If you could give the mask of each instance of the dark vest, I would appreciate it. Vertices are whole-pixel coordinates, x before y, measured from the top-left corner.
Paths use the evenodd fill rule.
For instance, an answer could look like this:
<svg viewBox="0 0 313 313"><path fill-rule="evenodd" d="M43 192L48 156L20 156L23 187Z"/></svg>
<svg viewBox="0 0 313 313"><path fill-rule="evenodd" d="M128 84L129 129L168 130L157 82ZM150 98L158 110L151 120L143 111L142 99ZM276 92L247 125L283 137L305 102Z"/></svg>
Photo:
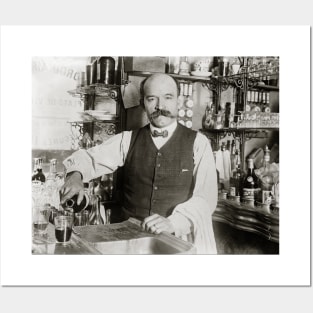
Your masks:
<svg viewBox="0 0 313 313"><path fill-rule="evenodd" d="M133 132L129 149L124 167L123 205L126 210L128 216L136 217L142 219L154 213L156 213L166 217L170 215L177 204L187 201L191 197L194 185L193 178L194 161L193 160L193 148L196 132L178 124L172 136L164 146L159 151L155 146L151 137L149 125Z"/></svg>

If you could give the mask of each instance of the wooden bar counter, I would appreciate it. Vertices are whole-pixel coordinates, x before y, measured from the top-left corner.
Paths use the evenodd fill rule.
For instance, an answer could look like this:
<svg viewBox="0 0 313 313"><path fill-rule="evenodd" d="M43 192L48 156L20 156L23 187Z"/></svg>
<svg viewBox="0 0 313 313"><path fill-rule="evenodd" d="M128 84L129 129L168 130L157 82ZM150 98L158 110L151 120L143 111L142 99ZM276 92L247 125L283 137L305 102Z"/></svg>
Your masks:
<svg viewBox="0 0 313 313"><path fill-rule="evenodd" d="M278 212L269 212L259 207L252 207L230 200L219 199L217 207L213 215L213 222L214 230L217 246L218 254L279 254L279 216Z"/></svg>

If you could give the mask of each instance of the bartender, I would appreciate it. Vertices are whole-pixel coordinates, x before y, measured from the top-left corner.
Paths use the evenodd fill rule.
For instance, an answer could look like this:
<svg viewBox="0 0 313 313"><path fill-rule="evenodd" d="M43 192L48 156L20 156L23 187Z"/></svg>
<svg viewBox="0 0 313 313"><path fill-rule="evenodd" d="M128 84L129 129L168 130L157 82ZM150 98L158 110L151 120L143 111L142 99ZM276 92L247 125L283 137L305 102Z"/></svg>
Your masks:
<svg viewBox="0 0 313 313"><path fill-rule="evenodd" d="M198 254L216 254L216 246L212 223L212 215L217 205L217 182L215 162L209 141L203 134L187 128L177 123L178 107L179 84L170 76L165 74L153 74L143 81L140 88L141 102L144 107L150 123L142 128L132 131L124 131L116 135L99 145L86 150L80 149L63 161L67 173L65 182L61 189L61 203L78 193L78 204L83 199L84 191L84 183L105 174L113 173L118 167L124 167L123 196L123 211L125 218L132 217L142 220L142 227L149 232L157 234L165 231L194 244Z"/></svg>

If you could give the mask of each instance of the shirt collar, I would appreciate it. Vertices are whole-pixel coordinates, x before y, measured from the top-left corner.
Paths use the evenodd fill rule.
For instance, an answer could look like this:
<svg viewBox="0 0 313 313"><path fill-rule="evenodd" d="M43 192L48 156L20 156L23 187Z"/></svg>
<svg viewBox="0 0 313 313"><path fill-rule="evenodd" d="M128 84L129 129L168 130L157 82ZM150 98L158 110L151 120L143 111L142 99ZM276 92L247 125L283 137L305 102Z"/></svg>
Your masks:
<svg viewBox="0 0 313 313"><path fill-rule="evenodd" d="M165 127L161 128L154 127L150 122L150 129L151 133L155 130L159 132L166 130L168 131L168 137L170 137L173 133L175 130L177 126L177 122L176 119L173 123Z"/></svg>

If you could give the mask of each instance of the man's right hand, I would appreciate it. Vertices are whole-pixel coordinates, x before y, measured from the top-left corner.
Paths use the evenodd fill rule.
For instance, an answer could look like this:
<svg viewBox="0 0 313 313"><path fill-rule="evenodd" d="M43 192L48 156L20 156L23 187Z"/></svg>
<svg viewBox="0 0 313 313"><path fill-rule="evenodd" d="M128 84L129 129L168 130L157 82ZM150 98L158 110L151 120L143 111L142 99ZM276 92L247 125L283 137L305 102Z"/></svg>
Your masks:
<svg viewBox="0 0 313 313"><path fill-rule="evenodd" d="M60 192L60 201L62 205L66 200L71 199L74 195L78 194L77 203L79 205L83 199L84 195L84 186L81 173L76 171L72 173L69 173L65 179L65 184L61 187Z"/></svg>

